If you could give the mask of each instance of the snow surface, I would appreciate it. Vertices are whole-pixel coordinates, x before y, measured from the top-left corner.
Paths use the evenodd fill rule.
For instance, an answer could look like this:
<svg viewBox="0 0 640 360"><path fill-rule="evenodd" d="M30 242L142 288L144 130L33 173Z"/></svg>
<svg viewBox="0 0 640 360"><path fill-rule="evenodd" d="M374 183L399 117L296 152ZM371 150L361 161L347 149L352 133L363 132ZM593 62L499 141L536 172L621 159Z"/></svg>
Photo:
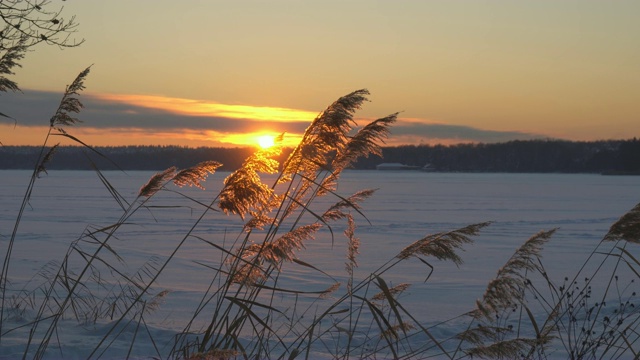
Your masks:
<svg viewBox="0 0 640 360"><path fill-rule="evenodd" d="M414 241L432 233L451 230L473 223L494 221L462 254L465 263L459 268L452 264L432 260L435 270L425 284L429 268L418 261L411 261L399 271L388 273L384 279L392 285L404 282L415 283L399 300L427 325L450 319L473 308L475 299L481 296L487 283L518 246L540 230L559 229L545 249L544 262L554 281L573 275L613 222L640 201L640 178L566 174L477 174L359 171L350 171L343 174L337 193L346 196L365 188L379 188L373 197L364 202L363 209L369 221L358 217L356 234L361 240L358 275L366 275ZM70 243L79 237L88 225L105 226L117 221L122 211L92 171L52 171L37 181L31 200L20 225L9 272L9 292L32 286L43 279L37 275L49 262L62 259ZM142 341L133 351L134 357L165 356L170 349L172 337L184 327L209 283L208 269L199 264L214 261L211 257L220 255L202 242L188 240L155 288L171 291L148 325L160 351ZM160 207L141 212L114 244L132 273L146 262L166 257L201 213L200 207ZM67 318L56 337L61 345L51 346L47 357L85 358L109 327L109 322L80 323ZM300 259L322 269L346 284L344 268L346 250L341 227L333 230L337 235L333 244L329 232L325 230L298 255ZM0 243L3 255L30 176L30 171L0 171ZM32 321L33 309L26 309L22 312L5 313L3 331L16 327L15 331L1 334L0 358L22 357L27 331L18 327ZM230 241L241 229L242 222L235 217L213 214L204 220L195 233L212 241ZM105 172L106 177L125 198L131 200L153 172ZM327 279L300 266L293 266L285 271L282 286L319 290L327 288ZM205 185L206 191L190 188L180 190L204 202L209 202L228 173L221 172L210 176ZM103 358L119 358L127 354L130 338L115 341ZM173 206L184 205L185 200L167 192L151 205ZM122 331L133 333L135 324L131 324ZM336 199L321 199L329 205ZM640 253L634 249L632 253L640 259Z"/></svg>

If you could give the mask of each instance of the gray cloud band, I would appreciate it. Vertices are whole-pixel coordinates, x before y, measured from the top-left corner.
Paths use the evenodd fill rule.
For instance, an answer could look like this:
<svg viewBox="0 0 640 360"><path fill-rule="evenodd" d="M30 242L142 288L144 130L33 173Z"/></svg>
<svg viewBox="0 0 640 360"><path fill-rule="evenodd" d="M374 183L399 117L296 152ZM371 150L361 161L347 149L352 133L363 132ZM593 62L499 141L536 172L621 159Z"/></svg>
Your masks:
<svg viewBox="0 0 640 360"><path fill-rule="evenodd" d="M256 121L251 119L243 119L206 116L195 116L176 114L161 110L99 99L89 96L80 96L85 107L78 116L84 123L80 126L103 129L113 128L117 129L130 128L147 129L151 131L192 130L198 131L209 130L226 133L237 133L255 131L257 127L293 133L302 133L309 124L305 122ZM440 124L421 124L399 120L392 128L392 135L442 139L458 139L466 141L497 142L519 139L523 140L543 137L545 136L520 132L485 130L467 126ZM0 112L10 116L17 120L19 126L48 126L50 118L56 110L61 97L59 93L29 90L22 93L5 93L0 96ZM13 120L5 119L4 121L13 124Z"/></svg>
<svg viewBox="0 0 640 360"><path fill-rule="evenodd" d="M102 100L89 96L81 96L80 99L84 106L81 112L77 117L83 122L82 126L104 129L109 128L137 128L159 130L180 130L184 129L197 130L210 130L233 133L253 131L258 125L263 128L283 129L283 131L302 132L309 125L305 122L294 122L286 123L275 121L257 121L250 119L243 119L208 116L195 116L176 114L166 111L111 101ZM50 118L57 108L61 95L57 93L38 91L25 91L24 94L15 93L3 94L0 98L0 112L8 115L17 120L19 126L47 126Z"/></svg>
<svg viewBox="0 0 640 360"><path fill-rule="evenodd" d="M399 126L393 126L391 130L392 135L396 135L401 136L405 135L412 136L423 136L428 138L447 139L457 139L469 141L486 142L500 142L512 140L523 140L547 138L543 135L512 131L501 131L487 130L461 125L433 124L404 123Z"/></svg>

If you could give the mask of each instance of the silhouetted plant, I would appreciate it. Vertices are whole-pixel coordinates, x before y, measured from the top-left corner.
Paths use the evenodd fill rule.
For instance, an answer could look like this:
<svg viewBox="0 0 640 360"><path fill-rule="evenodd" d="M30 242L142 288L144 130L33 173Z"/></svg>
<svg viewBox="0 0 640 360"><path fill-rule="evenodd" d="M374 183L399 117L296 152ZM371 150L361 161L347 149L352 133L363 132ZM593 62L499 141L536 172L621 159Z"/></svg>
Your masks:
<svg viewBox="0 0 640 360"><path fill-rule="evenodd" d="M62 7L58 10L51 10L51 1L45 0L24 1L20 0L3 0L0 4L0 92L15 91L20 91L18 84L6 76L14 75L13 68L21 66L19 62L30 48L38 44L43 43L60 47L75 47L81 45L83 40L76 41L70 37L77 31L77 24L73 15L69 20L62 17ZM10 115L2 113L0 108L0 117L13 119Z"/></svg>
<svg viewBox="0 0 640 360"><path fill-rule="evenodd" d="M577 274L557 284L547 273L542 260L543 247L556 230L542 231L524 242L490 282L473 310L463 316L470 321L467 329L449 338L440 338L401 304L400 296L412 283L388 284L384 276L413 258L425 265L425 282L430 279L434 260L463 264L460 252L490 221L424 236L400 250L368 274L359 277L356 271L361 243L357 233L357 218L367 220L361 203L376 192L369 188L350 195L339 195L337 187L342 172L360 157L377 154L398 114L387 115L358 129L353 117L370 93L361 89L340 98L317 116L283 164L276 160L282 152L279 140L274 147L257 151L225 179L221 190L204 202L173 188L187 186L204 189L204 180L222 165L212 159L181 170L173 166L152 176L130 200L121 194L87 156L99 179L119 206L120 217L110 225L88 226L78 238L71 241L64 257L46 264L23 288L9 295L12 248L38 177L46 174L48 161L55 156L55 147L48 144L51 135L69 138L91 153L103 155L65 130L80 121L75 117L82 107L80 96L89 67L68 86L52 119L7 245L1 277L2 297L0 335L20 330L6 327L8 316L29 317L23 357L46 358L54 347L63 354L57 338L62 318L71 318L83 324L108 324L108 329L87 357L100 357L112 348L113 340L126 337L130 343L127 353L118 356L130 356L137 341L155 342L146 320L171 294L171 289L157 289L159 276L169 271L179 250L192 245L204 246L219 256L198 263L198 278L207 287L181 332L177 333L169 353L142 354L147 356L196 359L233 358L309 358L320 352L333 358L421 358L425 357L546 358L559 351L571 358L636 356L640 353L634 279L640 275L640 263L626 247L637 245L640 226L640 204L616 221ZM178 236L168 256L151 258L133 270L128 268L124 257L131 227L146 214L162 209L164 196L178 194L196 216ZM309 243L322 237L333 242L345 241L345 284L299 257ZM285 286L282 279L293 266L324 278L324 288L314 289ZM235 236L220 236L202 229L210 216L231 217L239 224ZM608 279L605 288L592 289L592 278L603 276ZM603 274L603 263L613 263L611 274ZM592 274L584 275L588 265L597 262ZM264 182L265 174L275 174L271 183ZM336 202L317 201L322 197L332 197ZM139 340L144 332L151 339ZM116 240L125 250L113 245Z"/></svg>

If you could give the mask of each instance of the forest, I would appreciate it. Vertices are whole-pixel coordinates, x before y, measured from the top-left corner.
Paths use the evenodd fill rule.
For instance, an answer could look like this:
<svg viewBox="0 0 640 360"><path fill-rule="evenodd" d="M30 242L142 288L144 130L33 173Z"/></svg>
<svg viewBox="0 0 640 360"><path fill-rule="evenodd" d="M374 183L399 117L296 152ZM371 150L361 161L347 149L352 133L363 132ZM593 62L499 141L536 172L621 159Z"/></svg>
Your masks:
<svg viewBox="0 0 640 360"><path fill-rule="evenodd" d="M353 169L375 169L378 164L385 162L394 162L421 167L429 164L431 169L440 172L499 172L522 173L593 173L616 174L640 174L640 140L634 138L627 140L609 140L582 142L558 140L518 140L500 143L488 143L445 145L408 145L382 148L382 157L373 155L359 160L353 165ZM88 170L95 166L102 170L163 170L169 167L187 168L205 160L214 160L223 163L221 170L231 171L241 167L244 159L253 152L253 148L217 148L205 147L193 148L177 146L147 146L95 147L91 149L73 146L59 146L46 169ZM1 146L0 151L0 169L32 169L40 151L38 146ZM290 151L284 151L281 157L285 159Z"/></svg>

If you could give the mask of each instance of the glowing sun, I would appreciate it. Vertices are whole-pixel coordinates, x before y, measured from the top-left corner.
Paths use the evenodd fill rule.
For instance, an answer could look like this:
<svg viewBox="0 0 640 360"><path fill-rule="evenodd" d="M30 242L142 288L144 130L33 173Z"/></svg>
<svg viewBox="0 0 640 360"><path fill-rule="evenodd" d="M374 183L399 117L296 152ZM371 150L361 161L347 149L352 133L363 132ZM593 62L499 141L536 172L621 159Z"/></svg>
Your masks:
<svg viewBox="0 0 640 360"><path fill-rule="evenodd" d="M261 148L266 149L272 147L274 144L274 136L270 135L263 135L257 138L258 143Z"/></svg>

